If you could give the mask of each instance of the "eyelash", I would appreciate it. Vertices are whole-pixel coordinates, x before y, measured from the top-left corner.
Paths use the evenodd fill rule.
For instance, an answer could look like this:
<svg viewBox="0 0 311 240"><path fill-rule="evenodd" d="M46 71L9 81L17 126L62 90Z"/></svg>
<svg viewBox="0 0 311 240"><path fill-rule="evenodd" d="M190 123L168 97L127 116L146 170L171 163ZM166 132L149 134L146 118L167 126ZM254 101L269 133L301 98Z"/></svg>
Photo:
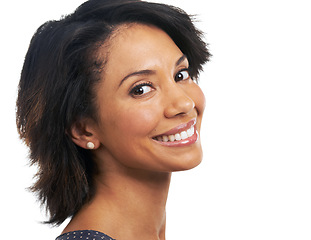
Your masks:
<svg viewBox="0 0 311 240"><path fill-rule="evenodd" d="M175 76L175 81L177 82L189 79L190 77L190 73L188 68L187 68L180 70ZM183 72L185 72L186 71L188 76L184 79L180 80L176 80L176 78L178 75L179 74Z"/></svg>
<svg viewBox="0 0 311 240"><path fill-rule="evenodd" d="M130 91L130 95L135 96L139 96L144 94L135 94L135 91L139 91L140 89L141 88L147 86L151 88L153 88L153 86L151 82L143 82L133 87Z"/></svg>
<svg viewBox="0 0 311 240"><path fill-rule="evenodd" d="M138 93L139 90L141 90L141 88L146 86L152 88L153 88L153 84L152 83L148 81L149 82L143 82L133 87L130 91L130 95L135 96L133 97L138 97L143 95L147 93ZM175 76L174 78L176 82L179 82L184 80L188 80L190 77L189 69L187 68L180 70ZM176 77L181 73L186 71L187 72L187 76L186 78L181 80L177 80Z"/></svg>

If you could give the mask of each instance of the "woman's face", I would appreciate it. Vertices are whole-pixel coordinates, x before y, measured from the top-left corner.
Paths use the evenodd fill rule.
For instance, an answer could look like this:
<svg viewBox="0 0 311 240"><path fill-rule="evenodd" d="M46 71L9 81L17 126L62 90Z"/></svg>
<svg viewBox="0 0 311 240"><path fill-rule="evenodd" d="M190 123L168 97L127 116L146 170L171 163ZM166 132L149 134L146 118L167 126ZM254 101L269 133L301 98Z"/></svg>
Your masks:
<svg viewBox="0 0 311 240"><path fill-rule="evenodd" d="M189 64L187 59L167 34L161 30L155 27L137 24L121 27L109 43L108 48L108 60L101 75L102 79L96 90L99 119L96 126L97 137L102 146L95 151L96 158L117 163L127 167L165 172L169 172L189 169L198 165L202 158L202 152L199 135L203 111L205 104L205 98L200 88L190 77L187 69ZM107 51L107 47L102 49L103 53Z"/></svg>

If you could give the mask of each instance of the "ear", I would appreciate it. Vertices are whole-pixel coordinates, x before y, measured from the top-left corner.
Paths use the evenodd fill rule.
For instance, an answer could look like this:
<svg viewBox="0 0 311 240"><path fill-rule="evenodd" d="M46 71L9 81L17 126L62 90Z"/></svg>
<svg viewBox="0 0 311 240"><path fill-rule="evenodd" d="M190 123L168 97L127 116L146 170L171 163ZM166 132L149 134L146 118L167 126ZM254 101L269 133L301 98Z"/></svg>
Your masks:
<svg viewBox="0 0 311 240"><path fill-rule="evenodd" d="M74 123L71 127L71 131L69 135L70 135L73 142L77 145L83 148L88 149L96 149L100 146L100 142L96 134L96 125L94 121L90 119L83 119ZM90 142L94 144L94 147L90 147L89 142L90 144Z"/></svg>

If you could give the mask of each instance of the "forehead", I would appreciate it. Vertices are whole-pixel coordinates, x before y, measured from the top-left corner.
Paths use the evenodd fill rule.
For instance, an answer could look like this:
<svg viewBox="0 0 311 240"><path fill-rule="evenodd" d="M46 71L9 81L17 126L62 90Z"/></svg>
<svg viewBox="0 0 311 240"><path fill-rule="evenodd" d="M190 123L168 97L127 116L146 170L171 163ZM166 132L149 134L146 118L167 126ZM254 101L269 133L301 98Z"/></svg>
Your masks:
<svg viewBox="0 0 311 240"><path fill-rule="evenodd" d="M171 64L169 63L175 64L176 60L183 54L171 38L162 30L156 27L147 25L137 24L132 24L128 25L122 25L115 31L110 39L106 49L102 49L102 51L108 51L105 69L108 75L112 70L114 74L117 67L119 72L137 70L137 68L142 68L151 67L156 65Z"/></svg>
<svg viewBox="0 0 311 240"><path fill-rule="evenodd" d="M125 24L121 25L113 32L112 36L109 41L110 45L110 49L116 48L118 49L123 46L127 48L130 44L132 47L136 47L143 43L146 48L148 44L149 47L162 45L162 47L167 47L173 45L177 47L173 41L166 32L156 26L136 23L132 23L130 24Z"/></svg>

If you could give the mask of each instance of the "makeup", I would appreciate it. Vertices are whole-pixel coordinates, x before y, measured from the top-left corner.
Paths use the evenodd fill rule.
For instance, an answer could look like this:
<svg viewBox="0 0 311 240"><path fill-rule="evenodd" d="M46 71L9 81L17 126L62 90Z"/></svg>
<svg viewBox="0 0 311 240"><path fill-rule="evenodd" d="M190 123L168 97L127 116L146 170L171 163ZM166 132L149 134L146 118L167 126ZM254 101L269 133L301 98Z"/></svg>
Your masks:
<svg viewBox="0 0 311 240"><path fill-rule="evenodd" d="M162 145L170 147L177 147L188 146L194 143L198 140L199 135L197 130L196 127L196 119L193 119L187 123L179 125L168 131L162 134L155 137L153 137L153 140Z"/></svg>

